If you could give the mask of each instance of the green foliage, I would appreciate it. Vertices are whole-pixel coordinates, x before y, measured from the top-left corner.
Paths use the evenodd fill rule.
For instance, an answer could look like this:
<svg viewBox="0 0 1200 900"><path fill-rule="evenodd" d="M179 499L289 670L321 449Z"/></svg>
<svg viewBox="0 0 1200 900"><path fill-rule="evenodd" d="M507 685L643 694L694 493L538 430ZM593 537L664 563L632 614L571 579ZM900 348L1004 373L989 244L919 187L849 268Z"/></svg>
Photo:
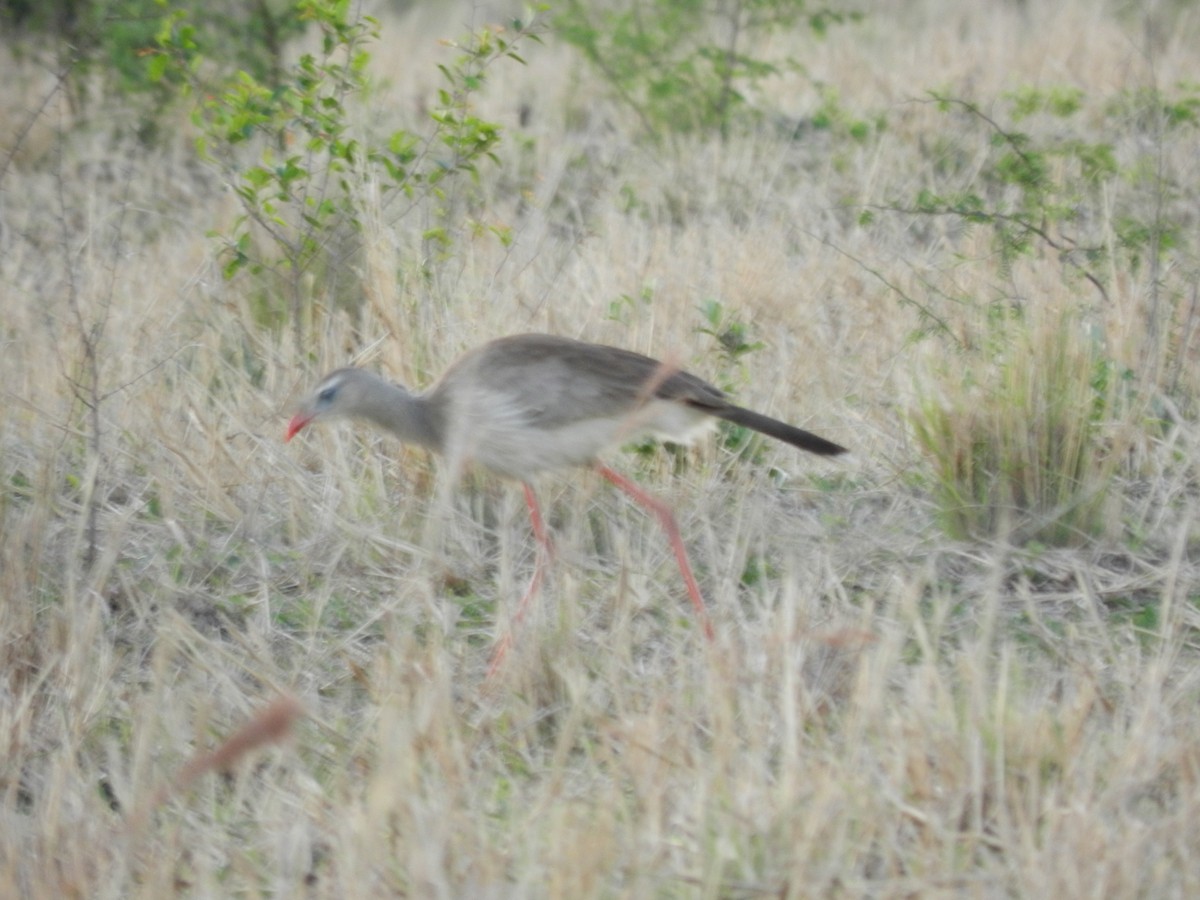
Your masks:
<svg viewBox="0 0 1200 900"><path fill-rule="evenodd" d="M957 217L968 225L990 228L994 247L1006 266L1038 250L1049 250L1107 298L1106 273L1114 248L1136 269L1152 257L1155 262L1178 243L1180 221L1164 214L1161 202L1154 201L1138 207L1110 208L1115 184L1139 187L1160 198L1171 189L1160 170L1146 161L1120 166L1112 140L1089 140L1074 136L1086 129L1069 127L1084 107L1086 96L1078 88L1023 88L1008 94L1008 124L969 101L938 92L931 95L943 113L965 113L964 127L981 126L987 137L988 152L981 165L963 158L955 164L952 147L943 147L934 166L947 179L960 172L969 175L969 182L959 187L922 189L907 211L924 215ZM1200 101L1196 88L1183 86L1179 97L1170 98L1156 91L1124 92L1105 106L1113 121L1107 133L1115 134L1119 128L1154 129L1194 126ZM1067 127L1041 133L1017 129L1017 123L1059 120Z"/></svg>
<svg viewBox="0 0 1200 900"><path fill-rule="evenodd" d="M741 369L744 364L744 358L764 347L762 341L749 341L749 328L744 322L732 317L720 301L710 298L702 303L699 309L706 324L697 331L715 338L719 350L727 365L736 365Z"/></svg>
<svg viewBox="0 0 1200 900"><path fill-rule="evenodd" d="M714 339L721 361L719 387L726 392L735 392L738 384L744 384L749 380L745 364L749 356L765 347L764 342L751 340L749 326L732 315L719 300L709 298L698 308L705 322L697 331ZM763 441L755 432L742 426L721 422L721 431L725 448L757 462L761 454Z"/></svg>
<svg viewBox="0 0 1200 900"><path fill-rule="evenodd" d="M473 114L471 97L485 86L488 66L503 57L521 62L516 47L524 38L538 40L531 24L518 25L510 34L485 27L454 46L460 55L439 67L443 81L426 135L399 129L377 142L357 133L350 123L351 105L368 92L369 45L380 37L376 19L355 13L349 0L299 0L293 9L298 20L320 30L320 51L304 54L269 82L244 69L215 85L203 81L206 52L201 35L185 9L170 10L158 34L159 54L148 62L151 78L174 77L195 100L193 119L199 130L198 150L232 185L243 211L228 233L220 234L226 278L246 269L257 275L275 273L289 295L286 312L299 345L308 311L307 280L320 266L338 262L332 246L362 228L360 184L372 183L386 205L399 196L410 211L423 200L445 200L445 186L458 176L476 177L479 162L492 159L501 134L498 126ZM423 232L427 241L444 248L451 241L448 223L437 220Z"/></svg>
<svg viewBox="0 0 1200 900"><path fill-rule="evenodd" d="M1195 127L1200 125L1200 82L1182 82L1176 85L1172 93L1156 88L1144 87L1122 90L1105 103L1105 114L1114 119L1131 122L1140 129L1153 131L1161 128Z"/></svg>
<svg viewBox="0 0 1200 900"><path fill-rule="evenodd" d="M836 88L826 84L816 84L821 97L821 104L811 117L811 126L819 130L832 132L840 136L844 136L857 143L864 143L873 133L884 130L885 122L881 116L874 121L856 118L850 115L840 101Z"/></svg>
<svg viewBox="0 0 1200 900"><path fill-rule="evenodd" d="M627 294L620 295L617 299L610 302L607 318L612 321L625 325L631 324L641 308L649 307L653 301L654 295L654 288L648 284L643 286L637 297Z"/></svg>
<svg viewBox="0 0 1200 900"><path fill-rule="evenodd" d="M1020 88L1009 94L1011 105L1010 113L1015 123L1038 113L1045 112L1057 117L1064 118L1073 115L1081 109L1085 94L1075 87L1052 87L1044 89L1028 87Z"/></svg>
<svg viewBox="0 0 1200 900"><path fill-rule="evenodd" d="M588 0L565 0L556 7L555 24L560 37L581 51L620 101L634 110L647 134L658 139L668 134L716 130L726 137L737 121L754 117L751 95L763 81L782 72L802 71L801 63L791 59L766 59L753 54L773 34L802 25L819 37L833 24L858 18L857 14L825 8L811 9L804 0L644 0L617 0L599 4Z"/></svg>
<svg viewBox="0 0 1200 900"><path fill-rule="evenodd" d="M59 50L59 65L67 79L68 93L77 109L100 97L117 96L136 103L143 117L143 136L152 136L158 114L175 86L168 81L165 60L152 60L149 67L144 59L154 46L166 0L52 0L42 3L0 3L0 16L15 27L6 33L17 53L37 45L42 36L49 36ZM194 39L205 47L209 60L224 69L241 68L265 80L279 69L283 44L302 30L302 24L291 12L292 0L260 0L251 4L236 0L179 0L174 7L193 19ZM101 87L94 95L90 90L92 84Z"/></svg>

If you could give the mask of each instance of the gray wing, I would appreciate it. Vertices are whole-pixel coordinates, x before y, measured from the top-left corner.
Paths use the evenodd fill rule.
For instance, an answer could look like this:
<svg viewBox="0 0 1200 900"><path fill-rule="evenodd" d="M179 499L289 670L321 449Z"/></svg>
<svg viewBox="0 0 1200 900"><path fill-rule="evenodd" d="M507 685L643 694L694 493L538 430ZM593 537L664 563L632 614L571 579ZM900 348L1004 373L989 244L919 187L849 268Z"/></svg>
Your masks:
<svg viewBox="0 0 1200 900"><path fill-rule="evenodd" d="M524 424L550 430L590 418L620 417L635 408L639 401L653 397L679 401L710 413L727 405L724 395L716 388L692 374L677 370L664 377L661 362L631 351L549 335L525 334L495 340L462 357L443 377L434 390L455 394L460 385L485 385L495 411Z"/></svg>

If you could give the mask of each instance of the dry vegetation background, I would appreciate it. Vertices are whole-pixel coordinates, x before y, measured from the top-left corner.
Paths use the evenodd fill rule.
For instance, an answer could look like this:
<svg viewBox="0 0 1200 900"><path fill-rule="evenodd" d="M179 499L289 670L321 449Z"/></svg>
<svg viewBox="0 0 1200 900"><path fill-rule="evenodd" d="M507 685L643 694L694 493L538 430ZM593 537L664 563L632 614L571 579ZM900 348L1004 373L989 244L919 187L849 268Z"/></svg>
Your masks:
<svg viewBox="0 0 1200 900"><path fill-rule="evenodd" d="M763 128L728 139L689 137L658 150L634 139L637 123L553 36L494 70L478 110L507 128L498 166L482 166L471 204L478 219L512 228L512 244L463 231L447 254L429 256L419 221L369 214L362 252L337 273L338 291L361 300L351 309L318 277L304 344L256 323L253 279L222 280L207 233L235 215L232 196L192 154L188 123L155 150L113 134L112 119L75 120L60 97L22 134L51 77L28 60L6 59L0 134L23 138L0 183L0 888L9 897L309 896L314 897L1184 897L1200 895L1200 730L1196 408L1197 130L1158 135L1097 105L1123 91L1200 80L1194 4L864 3L865 20L826 37L777 35L854 114L887 120L865 140ZM658 526L590 472L567 473L541 483L558 550L548 587L496 681L483 682L489 648L530 573L534 552L518 490L482 477L461 485L439 548L423 541L436 465L423 455L345 425L281 441L289 403L325 369L354 360L422 387L467 347L524 329L552 331L678 358L756 407L852 447L850 463L819 461L773 444L740 458L715 439L691 454L621 455L610 461L674 503L719 634L705 645ZM936 477L908 418L931 394L962 392L966 374L945 337L927 334L915 297L968 345L996 297L1020 299L1032 331L1055 332L1074 308L1146 400L1119 424L1105 532L1074 547L945 536L934 500ZM938 178L933 147L967 122L925 100L932 87L990 108L1023 85L1077 86L1097 101L1078 120L1113 142L1121 165L1170 173L1170 196L1128 183L1181 221L1181 241L1158 265L1107 265L1103 298L1045 247L1005 267L980 232L942 218L860 210L912 198ZM452 38L489 14L465 3L384 16L372 70L382 84L361 124L418 122ZM181 786L138 825L129 820L197 754L212 749L283 691L306 710L288 738ZM764 346L733 363L719 353L698 307L711 299ZM803 120L821 101L810 80L788 75L764 86L779 113ZM960 147L965 160L986 152L976 128Z"/></svg>

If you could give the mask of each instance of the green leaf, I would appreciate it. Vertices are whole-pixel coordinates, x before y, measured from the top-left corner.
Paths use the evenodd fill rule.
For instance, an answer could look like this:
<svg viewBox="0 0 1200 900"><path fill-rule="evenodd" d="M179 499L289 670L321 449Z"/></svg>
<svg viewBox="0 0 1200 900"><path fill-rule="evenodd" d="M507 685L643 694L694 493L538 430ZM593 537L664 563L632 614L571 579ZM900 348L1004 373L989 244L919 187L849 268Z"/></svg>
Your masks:
<svg viewBox="0 0 1200 900"><path fill-rule="evenodd" d="M169 57L163 53L156 53L147 58L146 67L147 76L151 81L156 83L161 82L165 74L170 63Z"/></svg>

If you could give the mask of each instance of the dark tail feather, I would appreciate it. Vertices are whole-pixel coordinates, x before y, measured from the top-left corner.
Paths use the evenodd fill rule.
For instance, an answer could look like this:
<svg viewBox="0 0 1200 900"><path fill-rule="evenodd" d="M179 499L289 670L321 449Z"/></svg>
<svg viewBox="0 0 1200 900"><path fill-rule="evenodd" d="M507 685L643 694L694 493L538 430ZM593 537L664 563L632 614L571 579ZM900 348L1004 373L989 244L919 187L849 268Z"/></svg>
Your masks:
<svg viewBox="0 0 1200 900"><path fill-rule="evenodd" d="M847 449L815 434L744 408L730 405L721 408L707 410L713 415L736 424L741 425L815 454L831 456L846 453Z"/></svg>

